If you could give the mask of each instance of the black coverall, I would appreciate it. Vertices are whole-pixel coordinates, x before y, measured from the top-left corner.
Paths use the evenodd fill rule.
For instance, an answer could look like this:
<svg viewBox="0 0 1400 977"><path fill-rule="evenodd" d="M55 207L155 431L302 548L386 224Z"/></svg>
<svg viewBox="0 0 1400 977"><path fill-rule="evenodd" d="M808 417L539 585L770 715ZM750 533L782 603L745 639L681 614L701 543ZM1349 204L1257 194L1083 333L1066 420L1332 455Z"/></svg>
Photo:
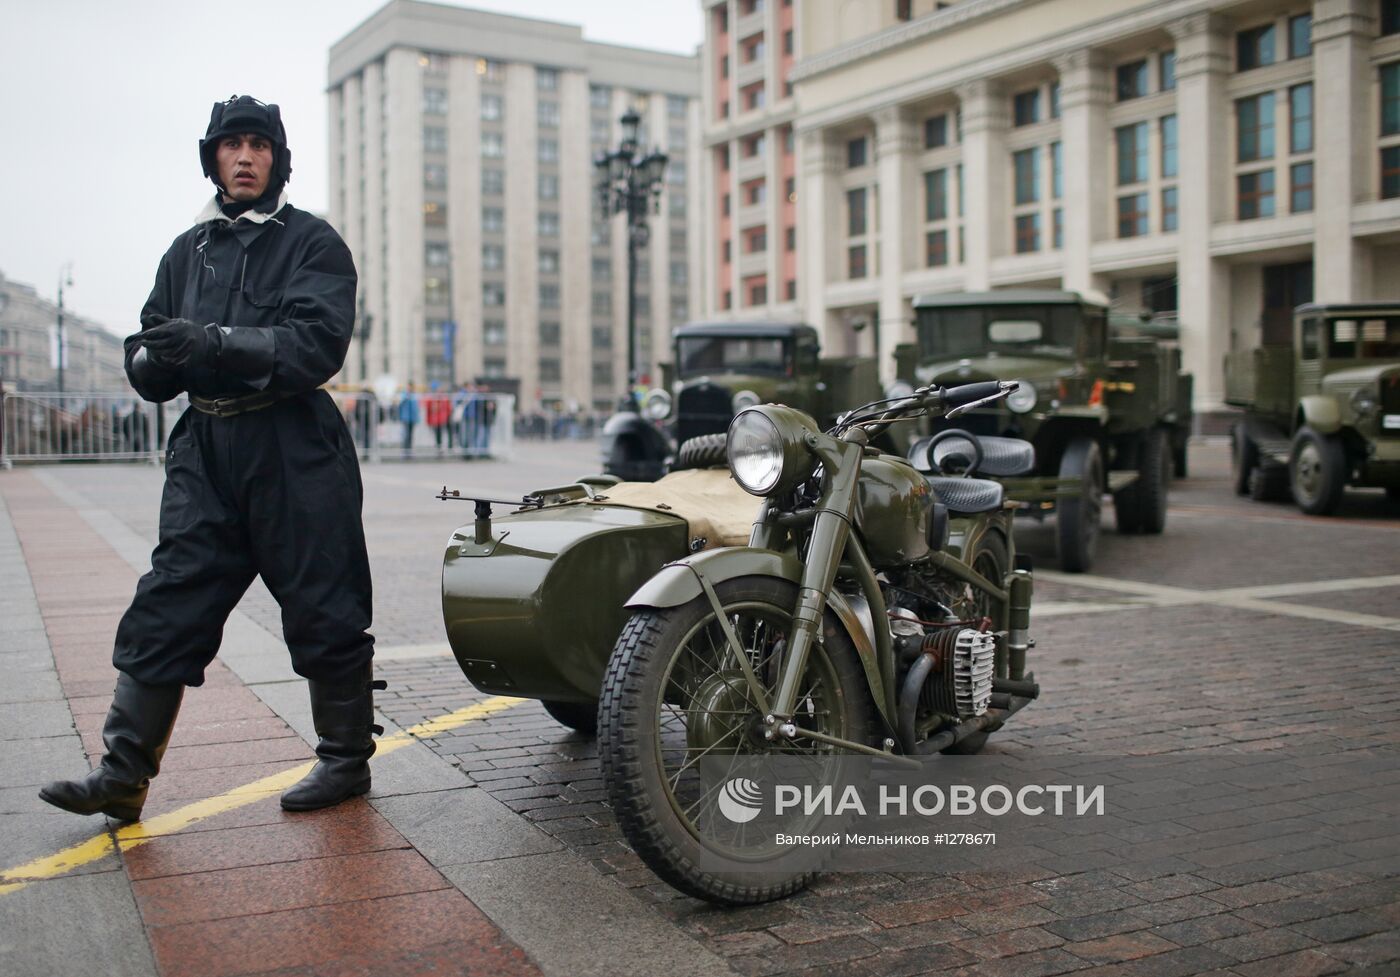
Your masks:
<svg viewBox="0 0 1400 977"><path fill-rule="evenodd" d="M361 519L362 489L357 456L341 414L328 394L318 388L340 370L352 335L357 278L350 252L334 229L317 217L285 204L263 223L214 217L179 235L164 256L141 320L153 313L240 330L268 330L272 338L249 336L265 355L253 361L270 367L253 376L200 366L131 368L140 345L133 336L126 347L127 373L144 399L164 402L183 390L205 398L240 396L263 390L290 396L266 407L225 418L187 408L170 433L157 548L116 633L114 667L145 683L199 685L219 648L226 619L258 574L281 606L284 635L298 675L330 683L366 665L372 656L371 581Z"/></svg>

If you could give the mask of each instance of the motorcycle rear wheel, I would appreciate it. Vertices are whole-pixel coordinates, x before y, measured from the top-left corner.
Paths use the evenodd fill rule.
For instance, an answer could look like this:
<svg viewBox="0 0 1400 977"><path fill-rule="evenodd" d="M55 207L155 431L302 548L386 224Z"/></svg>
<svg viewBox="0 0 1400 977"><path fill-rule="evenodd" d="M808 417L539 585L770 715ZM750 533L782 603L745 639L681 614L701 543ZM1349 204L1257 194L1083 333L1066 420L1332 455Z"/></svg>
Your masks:
<svg viewBox="0 0 1400 977"><path fill-rule="evenodd" d="M743 684L708 599L702 595L681 606L637 611L624 627L605 673L599 716L599 756L611 806L627 842L660 878L688 895L723 905L755 904L786 897L806 887L817 873L763 869L772 849L739 850L722 839L704 826L706 811L717 803L693 766L705 754L722 757L755 754L831 756L833 749L806 739L768 743L761 738L762 718ZM875 708L853 645L832 614L826 614L823 641L813 646L804 675L794 722L816 731L869 745L875 738ZM715 586L719 599L768 695L772 696L798 590L790 581L765 577L740 577ZM747 867L732 872L701 867L718 857L743 859Z"/></svg>

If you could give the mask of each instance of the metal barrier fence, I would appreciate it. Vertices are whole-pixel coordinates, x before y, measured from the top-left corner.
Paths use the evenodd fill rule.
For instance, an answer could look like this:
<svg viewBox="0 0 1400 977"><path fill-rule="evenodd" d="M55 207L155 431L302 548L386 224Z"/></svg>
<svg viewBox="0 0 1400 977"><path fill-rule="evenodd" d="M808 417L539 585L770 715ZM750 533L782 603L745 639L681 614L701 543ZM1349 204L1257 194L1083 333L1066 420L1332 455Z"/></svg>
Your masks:
<svg viewBox="0 0 1400 977"><path fill-rule="evenodd" d="M49 463L63 461L161 461L168 433L188 403L183 395L165 404L151 404L131 393L75 394L7 392L0 396L0 468L19 463ZM514 444L514 398L508 395L475 393L405 395L383 404L371 393L330 392L348 425L361 459L375 461L422 457L509 458Z"/></svg>
<svg viewBox="0 0 1400 977"><path fill-rule="evenodd" d="M15 463L40 463L72 460L161 461L168 432L187 404L183 396L165 404L150 404L131 393L65 394L43 392L5 393L0 398L0 466L9 467Z"/></svg>

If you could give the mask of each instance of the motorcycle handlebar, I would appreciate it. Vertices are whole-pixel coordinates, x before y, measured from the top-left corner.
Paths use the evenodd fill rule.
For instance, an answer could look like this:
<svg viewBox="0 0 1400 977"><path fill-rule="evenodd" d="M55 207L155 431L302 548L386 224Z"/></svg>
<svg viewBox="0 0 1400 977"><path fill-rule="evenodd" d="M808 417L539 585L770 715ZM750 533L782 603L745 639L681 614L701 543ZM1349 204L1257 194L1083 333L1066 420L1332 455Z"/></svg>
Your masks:
<svg viewBox="0 0 1400 977"><path fill-rule="evenodd" d="M987 381L946 388L942 392L944 406L951 409L977 401L996 396L1006 390L1001 381Z"/></svg>

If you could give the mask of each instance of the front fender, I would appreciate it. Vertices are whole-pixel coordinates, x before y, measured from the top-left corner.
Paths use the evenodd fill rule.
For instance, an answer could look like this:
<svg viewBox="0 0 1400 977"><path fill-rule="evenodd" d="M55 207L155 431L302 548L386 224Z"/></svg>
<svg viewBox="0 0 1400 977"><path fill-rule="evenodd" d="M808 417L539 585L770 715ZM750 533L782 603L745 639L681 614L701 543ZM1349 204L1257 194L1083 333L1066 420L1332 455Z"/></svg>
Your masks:
<svg viewBox="0 0 1400 977"><path fill-rule="evenodd" d="M1340 409L1335 398L1321 395L1309 395L1300 399L1299 412L1302 417L1302 422L1322 434L1332 434L1337 432L1342 425Z"/></svg>
<svg viewBox="0 0 1400 977"><path fill-rule="evenodd" d="M696 569L713 585L742 576L765 576L781 578L801 586L803 565L793 553L750 547L728 547L702 552L666 565L625 603L628 608L650 607L659 608L679 606L699 597L703 592ZM839 591L832 591L827 597L827 606L850 637L856 650L873 699L882 717L890 729L895 729L892 703L886 701L879 657L872 635L855 610Z"/></svg>

